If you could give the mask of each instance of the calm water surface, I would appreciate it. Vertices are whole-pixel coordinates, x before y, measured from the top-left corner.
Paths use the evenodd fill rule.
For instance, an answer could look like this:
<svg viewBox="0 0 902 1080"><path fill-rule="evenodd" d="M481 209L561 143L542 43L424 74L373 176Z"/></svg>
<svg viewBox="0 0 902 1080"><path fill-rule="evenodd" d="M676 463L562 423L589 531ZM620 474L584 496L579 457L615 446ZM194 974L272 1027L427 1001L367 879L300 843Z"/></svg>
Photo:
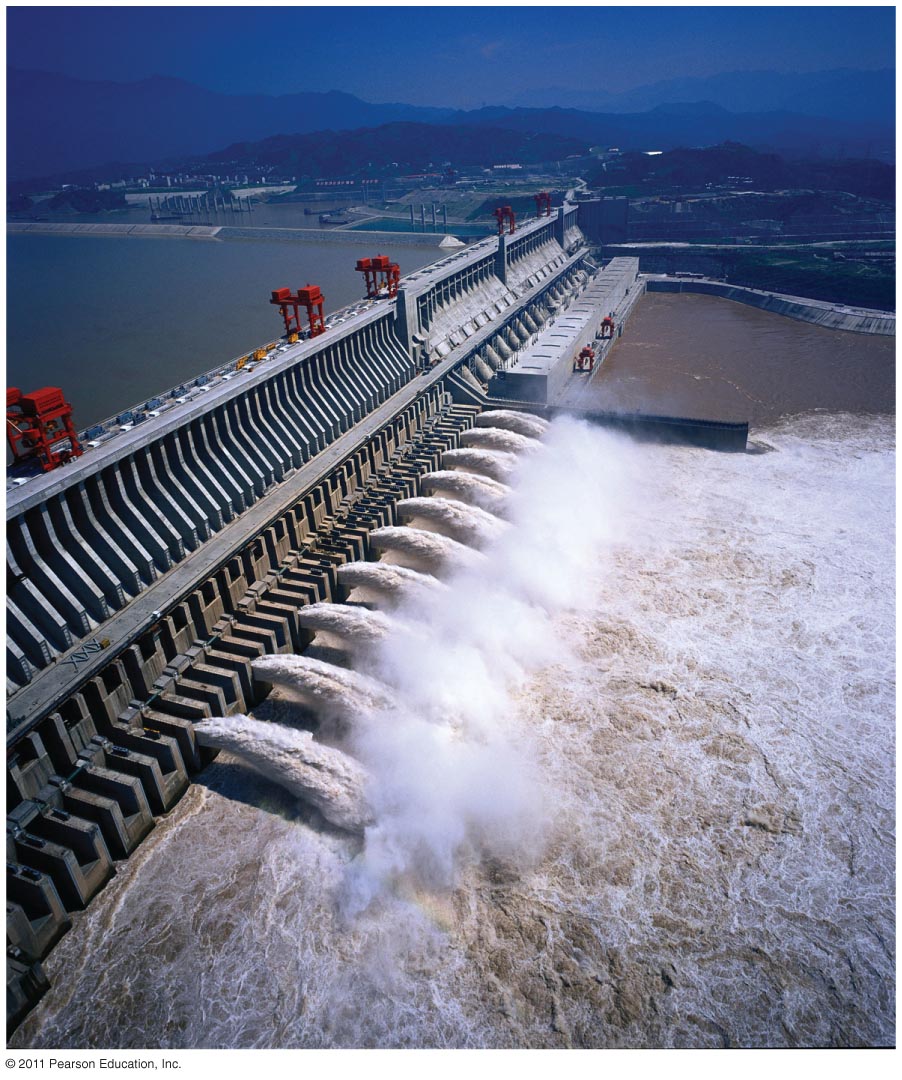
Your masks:
<svg viewBox="0 0 902 1080"><path fill-rule="evenodd" d="M8 239L8 384L29 391L45 385L60 385L73 406L76 424L81 428L115 414L197 374L278 337L283 328L278 309L268 303L273 288L319 284L326 299L325 311L333 311L363 296L362 277L353 268L358 257L377 253L363 236L359 245L309 242L186 240L101 237L10 235ZM433 240L424 246L407 246L389 252L406 274L444 256Z"/></svg>
<svg viewBox="0 0 902 1080"><path fill-rule="evenodd" d="M895 338L825 329L724 299L702 295L649 293L638 304L622 337L584 392L577 391L569 402L586 407L749 422L754 426L776 420L782 416L811 410L844 411L858 413L891 413L895 406Z"/></svg>

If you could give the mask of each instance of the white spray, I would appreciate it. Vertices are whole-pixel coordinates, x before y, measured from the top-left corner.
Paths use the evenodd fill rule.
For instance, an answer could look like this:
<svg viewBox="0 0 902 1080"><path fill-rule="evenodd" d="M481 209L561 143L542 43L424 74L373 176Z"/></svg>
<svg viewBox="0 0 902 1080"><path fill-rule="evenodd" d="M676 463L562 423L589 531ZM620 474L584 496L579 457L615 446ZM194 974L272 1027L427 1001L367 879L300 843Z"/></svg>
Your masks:
<svg viewBox="0 0 902 1080"><path fill-rule="evenodd" d="M425 597L415 605L402 604L398 613L420 632L412 638L385 637L371 655L371 673L392 687L397 698L390 717L363 717L350 736L349 748L365 765L371 777L368 792L376 822L367 829L365 848L353 866L344 900L345 911L358 912L406 879L430 887L450 886L460 865L484 855L522 865L539 852L550 811L531 752L532 733L518 726L515 695L526 676L558 657L549 618L562 608L581 604L587 578L605 558L603 549L612 543L623 478L615 465L623 440L565 418L550 425L541 452L530 453L516 473L507 508L512 527L489 544L481 561L459 569L449 581L450 596ZM598 455L609 451L607 465Z"/></svg>

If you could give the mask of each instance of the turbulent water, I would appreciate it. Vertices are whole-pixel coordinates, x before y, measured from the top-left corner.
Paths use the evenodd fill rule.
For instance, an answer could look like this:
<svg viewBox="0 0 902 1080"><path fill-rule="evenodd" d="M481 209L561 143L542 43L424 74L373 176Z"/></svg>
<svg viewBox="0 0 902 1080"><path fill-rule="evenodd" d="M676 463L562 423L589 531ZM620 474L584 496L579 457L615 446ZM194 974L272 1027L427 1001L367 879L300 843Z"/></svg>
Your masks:
<svg viewBox="0 0 902 1080"><path fill-rule="evenodd" d="M374 653L372 663L401 696L396 728L357 727L350 744L372 777L367 793L377 820L362 839L332 828L311 808L223 752L45 961L54 986L14 1036L12 1045L38 1047L669 1047L886 1045L894 1042L893 422L888 418L822 414L790 420L756 433L747 455L634 443L557 420L511 483L510 528L480 562L452 580L415 664L408 647ZM267 702L275 723L290 724L289 705Z"/></svg>

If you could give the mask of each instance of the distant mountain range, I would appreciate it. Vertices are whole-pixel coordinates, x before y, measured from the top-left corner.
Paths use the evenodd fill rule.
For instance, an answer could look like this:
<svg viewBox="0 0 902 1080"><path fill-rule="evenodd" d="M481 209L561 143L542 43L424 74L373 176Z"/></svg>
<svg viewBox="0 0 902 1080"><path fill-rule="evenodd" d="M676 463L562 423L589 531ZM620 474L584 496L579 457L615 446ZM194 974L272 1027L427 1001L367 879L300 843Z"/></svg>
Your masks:
<svg viewBox="0 0 902 1080"><path fill-rule="evenodd" d="M371 104L339 91L300 93L283 96L217 94L180 79L154 77L130 83L84 81L57 74L9 69L7 84L7 164L10 180L44 176L101 165L106 162L149 162L172 158L206 155L236 141L259 140L283 132L348 129L375 126L398 120L439 121L454 111L396 104Z"/></svg>
<svg viewBox="0 0 902 1080"><path fill-rule="evenodd" d="M477 125L426 124L407 121L343 132L322 131L313 133L275 136L258 142L234 144L207 157L207 162L222 162L231 174L239 164L242 170L252 165L273 166L289 174L315 177L347 175L370 168L377 171L395 164L402 172L441 171L444 161L487 167L497 163L516 162L527 164L561 160L586 153L586 140L544 132L523 131Z"/></svg>
<svg viewBox="0 0 902 1080"><path fill-rule="evenodd" d="M619 95L548 91L529 96L537 101L552 95L556 108L492 107L471 111L421 107L395 103L373 104L339 91L278 96L217 94L179 79L155 77L130 83L84 81L56 74L10 69L8 76L8 174L10 180L56 175L112 162L161 162L216 154L220 159L237 145L255 143L275 137L325 131L356 132L398 122L491 129L572 140L584 144L617 145L625 149L668 149L680 146L711 145L728 139L787 153L891 156L894 142L892 72L826 72L791 76L778 73L729 73L706 80L673 80ZM449 148L439 156L465 164L449 147L466 145L468 139L446 133ZM507 141L497 147L499 159L514 155ZM589 111L613 99L604 112ZM569 153L579 152L570 142Z"/></svg>
<svg viewBox="0 0 902 1080"><path fill-rule="evenodd" d="M675 102L712 102L736 114L787 111L803 115L850 120L859 120L891 127L895 124L895 71L891 69L874 70L838 69L807 73L790 73L767 70L728 72L706 77L689 77L665 80L620 93L552 88L534 90L506 104L517 107L561 107L593 112L618 113L642 112Z"/></svg>

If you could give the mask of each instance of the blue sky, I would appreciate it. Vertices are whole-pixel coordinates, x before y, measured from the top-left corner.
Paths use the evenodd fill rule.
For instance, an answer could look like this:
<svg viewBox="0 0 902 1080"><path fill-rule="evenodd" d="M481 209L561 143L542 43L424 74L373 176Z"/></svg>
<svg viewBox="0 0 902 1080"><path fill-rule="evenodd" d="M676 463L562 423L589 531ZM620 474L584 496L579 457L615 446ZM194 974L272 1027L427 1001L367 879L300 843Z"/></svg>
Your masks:
<svg viewBox="0 0 902 1080"><path fill-rule="evenodd" d="M366 100L469 107L521 99L535 87L620 91L663 79L740 70L810 71L841 67L874 69L894 66L894 7L556 7L547 4L537 7L466 6L426 7L339 6L319 7L8 7L8 63L20 66L84 77L130 81L154 74L176 76L220 92L280 94L303 90L345 90Z"/></svg>

